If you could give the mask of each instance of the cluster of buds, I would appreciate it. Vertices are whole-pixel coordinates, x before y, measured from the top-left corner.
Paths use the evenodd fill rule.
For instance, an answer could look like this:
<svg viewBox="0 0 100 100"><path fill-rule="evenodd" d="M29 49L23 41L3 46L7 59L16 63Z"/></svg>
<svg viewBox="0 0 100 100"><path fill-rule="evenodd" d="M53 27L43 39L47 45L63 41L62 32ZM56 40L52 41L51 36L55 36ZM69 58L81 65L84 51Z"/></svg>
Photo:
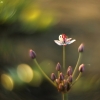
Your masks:
<svg viewBox="0 0 100 100"><path fill-rule="evenodd" d="M57 63L56 70L58 71L58 75L57 79L56 76L53 72L51 75L51 80L55 82L57 86L58 91L61 92L65 93L66 92L70 90L72 81L72 67L70 66L68 67L66 75L64 75L61 71L61 67L60 63Z"/></svg>
<svg viewBox="0 0 100 100"><path fill-rule="evenodd" d="M61 67L60 63L57 63L56 69L58 72L58 77L56 77L56 76L53 72L51 75L51 80L55 83L56 83L57 88L59 92L65 93L69 91L70 90L73 83L72 71L72 67L70 66L69 66L65 75L61 72ZM84 70L84 64L81 64L79 67L79 72L83 72Z"/></svg>

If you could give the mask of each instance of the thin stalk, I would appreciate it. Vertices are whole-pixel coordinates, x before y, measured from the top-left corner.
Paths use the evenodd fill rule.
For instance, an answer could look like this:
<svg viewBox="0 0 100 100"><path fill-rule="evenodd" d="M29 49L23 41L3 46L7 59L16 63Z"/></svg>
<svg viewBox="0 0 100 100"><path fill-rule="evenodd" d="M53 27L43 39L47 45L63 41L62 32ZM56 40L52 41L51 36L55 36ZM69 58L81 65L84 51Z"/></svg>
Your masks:
<svg viewBox="0 0 100 100"><path fill-rule="evenodd" d="M64 100L64 93L62 93L62 100Z"/></svg>
<svg viewBox="0 0 100 100"><path fill-rule="evenodd" d="M81 76L82 72L80 72L78 76L74 82L71 84L74 85Z"/></svg>
<svg viewBox="0 0 100 100"><path fill-rule="evenodd" d="M58 76L59 78L60 71L58 71Z"/></svg>
<svg viewBox="0 0 100 100"><path fill-rule="evenodd" d="M79 53L79 55L77 63L73 72L72 77L74 76L79 65L81 60L82 54L83 53Z"/></svg>
<svg viewBox="0 0 100 100"><path fill-rule="evenodd" d="M67 47L63 45L63 70L65 70L65 47Z"/></svg>
<svg viewBox="0 0 100 100"><path fill-rule="evenodd" d="M66 94L62 93L62 100L68 100L68 94Z"/></svg>
<svg viewBox="0 0 100 100"><path fill-rule="evenodd" d="M46 79L54 86L56 87L56 84L46 75L39 65L36 59L34 59L34 61L37 66Z"/></svg>

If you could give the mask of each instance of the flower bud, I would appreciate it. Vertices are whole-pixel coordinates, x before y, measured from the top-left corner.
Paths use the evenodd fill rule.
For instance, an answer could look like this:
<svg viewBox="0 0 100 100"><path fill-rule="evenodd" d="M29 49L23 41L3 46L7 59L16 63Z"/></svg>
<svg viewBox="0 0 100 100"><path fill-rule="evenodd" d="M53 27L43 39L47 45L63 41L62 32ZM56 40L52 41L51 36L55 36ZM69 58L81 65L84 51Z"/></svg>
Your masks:
<svg viewBox="0 0 100 100"><path fill-rule="evenodd" d="M59 71L61 70L61 66L59 62L58 62L56 66L56 70Z"/></svg>
<svg viewBox="0 0 100 100"><path fill-rule="evenodd" d="M83 52L84 50L84 44L83 43L79 46L78 51L79 52Z"/></svg>
<svg viewBox="0 0 100 100"><path fill-rule="evenodd" d="M68 82L72 83L72 77L71 74L68 78Z"/></svg>
<svg viewBox="0 0 100 100"><path fill-rule="evenodd" d="M51 76L51 80L54 81L55 81L56 77L54 73L52 73Z"/></svg>
<svg viewBox="0 0 100 100"><path fill-rule="evenodd" d="M55 80L57 85L61 84L60 83L60 80L58 79Z"/></svg>
<svg viewBox="0 0 100 100"><path fill-rule="evenodd" d="M30 58L35 59L36 57L36 53L31 49L30 48L29 54Z"/></svg>
<svg viewBox="0 0 100 100"><path fill-rule="evenodd" d="M64 76L62 72L61 72L59 76L59 79L62 81L64 78Z"/></svg>
<svg viewBox="0 0 100 100"><path fill-rule="evenodd" d="M81 64L79 67L79 71L82 72L84 71L84 64Z"/></svg>
<svg viewBox="0 0 100 100"><path fill-rule="evenodd" d="M72 67L70 65L67 70L67 74L68 76L72 75Z"/></svg>
<svg viewBox="0 0 100 100"><path fill-rule="evenodd" d="M63 83L65 88L65 92L67 88L68 81L64 79Z"/></svg>
<svg viewBox="0 0 100 100"><path fill-rule="evenodd" d="M64 82L64 86L66 92L67 91L68 85L69 84L68 81L64 79L63 84Z"/></svg>
<svg viewBox="0 0 100 100"><path fill-rule="evenodd" d="M59 92L60 91L64 91L64 86L60 83L58 87Z"/></svg>
<svg viewBox="0 0 100 100"><path fill-rule="evenodd" d="M65 80L63 81L65 86L67 84L67 80L63 79Z"/></svg>

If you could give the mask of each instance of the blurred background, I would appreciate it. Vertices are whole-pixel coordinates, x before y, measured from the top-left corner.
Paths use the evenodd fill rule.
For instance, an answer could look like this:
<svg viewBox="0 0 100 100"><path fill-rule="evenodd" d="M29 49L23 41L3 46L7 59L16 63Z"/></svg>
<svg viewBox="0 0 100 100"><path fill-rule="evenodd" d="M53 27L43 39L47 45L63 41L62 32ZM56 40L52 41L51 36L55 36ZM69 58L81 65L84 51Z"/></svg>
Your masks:
<svg viewBox="0 0 100 100"><path fill-rule="evenodd" d="M99 46L100 40L100 0L0 0L0 100L61 100L61 96L59 92L43 77L35 65L33 61L29 56L29 50L32 49L36 52L37 56L37 60L46 74L50 77L52 72L56 73L55 66L59 61L62 66L62 47L55 44L53 40L57 40L59 35L63 33L72 38L77 40L73 44L66 46L66 70L68 66L75 67L78 57L78 53L77 49L81 43L84 43L85 48L81 63L85 63L85 71L80 79L73 87L69 93L69 100L100 100L100 79L99 77L100 73L99 69L100 65L100 44Z"/></svg>

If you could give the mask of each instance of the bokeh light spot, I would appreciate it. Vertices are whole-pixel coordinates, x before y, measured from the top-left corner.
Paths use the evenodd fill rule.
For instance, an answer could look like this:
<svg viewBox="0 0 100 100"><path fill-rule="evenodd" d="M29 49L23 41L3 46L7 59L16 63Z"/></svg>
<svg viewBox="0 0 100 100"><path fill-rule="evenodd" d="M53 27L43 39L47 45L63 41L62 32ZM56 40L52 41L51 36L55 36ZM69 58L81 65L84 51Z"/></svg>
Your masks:
<svg viewBox="0 0 100 100"><path fill-rule="evenodd" d="M20 79L25 82L28 83L32 80L33 76L33 71L29 65L25 64L22 64L18 65L17 69L17 73Z"/></svg>
<svg viewBox="0 0 100 100"><path fill-rule="evenodd" d="M30 84L31 85L35 87L39 87L42 82L43 79L42 76L38 71L34 70L34 76Z"/></svg>
<svg viewBox="0 0 100 100"><path fill-rule="evenodd" d="M41 11L38 9L33 7L33 4L32 6L30 5L31 6L27 7L24 9L23 10L20 16L20 19L25 22L29 22L34 21L40 16Z"/></svg>
<svg viewBox="0 0 100 100"><path fill-rule="evenodd" d="M12 91L11 90L13 89L14 85L12 78L8 75L4 74L2 74L1 77L1 82L5 89Z"/></svg>

